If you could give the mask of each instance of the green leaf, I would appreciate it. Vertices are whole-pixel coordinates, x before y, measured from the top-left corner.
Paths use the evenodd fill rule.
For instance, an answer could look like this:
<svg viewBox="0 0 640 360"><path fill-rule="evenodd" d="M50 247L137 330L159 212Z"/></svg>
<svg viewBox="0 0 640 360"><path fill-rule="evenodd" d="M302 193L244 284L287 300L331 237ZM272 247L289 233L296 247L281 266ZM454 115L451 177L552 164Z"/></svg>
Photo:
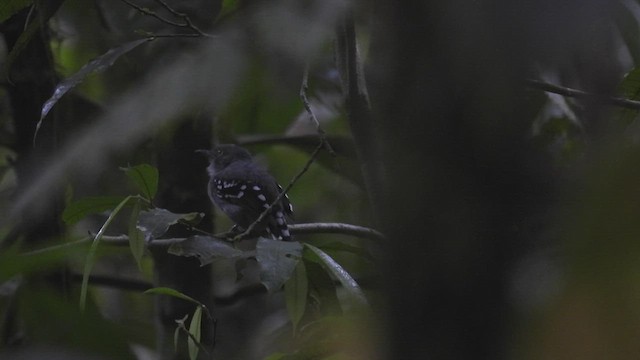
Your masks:
<svg viewBox="0 0 640 360"><path fill-rule="evenodd" d="M177 214L161 208L154 208L148 211L141 211L138 219L137 228L141 230L144 233L145 237L149 237L153 239L158 238L166 233L169 227L177 223L181 220L191 224L195 224L201 220L203 215L200 213Z"/></svg>
<svg viewBox="0 0 640 360"><path fill-rule="evenodd" d="M210 236L196 235L177 243L171 245L168 250L169 253L177 256L196 257L199 259L201 266L207 265L217 258L232 259L237 259L243 257L244 252L235 248L228 242Z"/></svg>
<svg viewBox="0 0 640 360"><path fill-rule="evenodd" d="M358 305L368 305L365 295L353 277L332 258L327 254L315 246L306 243L304 244L305 250L304 255L306 259L318 263L327 271L341 283L347 294L348 303L342 305L349 305L353 304Z"/></svg>
<svg viewBox="0 0 640 360"><path fill-rule="evenodd" d="M145 240L144 235L137 227L137 222L138 218L141 208L140 200L135 201L133 209L130 218L128 231L129 241L130 248L139 270L142 271L141 259L144 253L145 245Z"/></svg>
<svg viewBox="0 0 640 360"><path fill-rule="evenodd" d="M34 142L44 119L53 107L65 94L83 81L89 74L101 72L112 66L117 59L140 45L151 40L146 38L129 42L124 44L119 47L110 49L104 54L93 60L82 67L78 72L64 80L56 86L52 96L43 104L41 111L41 115L36 127L34 135Z"/></svg>
<svg viewBox="0 0 640 360"><path fill-rule="evenodd" d="M0 23L4 22L18 12L26 7L30 6L33 2L33 0L3 0L0 4Z"/></svg>
<svg viewBox="0 0 640 360"><path fill-rule="evenodd" d="M303 261L299 261L290 279L285 284L285 296L287 308L293 327L293 332L296 333L298 325L305 312L307 303L308 291L308 280L305 266Z"/></svg>
<svg viewBox="0 0 640 360"><path fill-rule="evenodd" d="M80 199L73 202L68 205L63 212L62 217L63 221L68 225L76 224L80 220L91 214L101 213L102 212L113 209L119 205L125 198L120 196L117 197L113 196L105 196L101 197L89 197Z"/></svg>
<svg viewBox="0 0 640 360"><path fill-rule="evenodd" d="M198 355L200 345L201 335L201 327L202 311L202 307L198 306L195 310L189 326L189 333L193 336L188 338L188 343L189 355L191 360L196 360Z"/></svg>
<svg viewBox="0 0 640 360"><path fill-rule="evenodd" d="M97 247L106 230L114 219L126 204L134 197L130 196L121 201L111 213L96 235L92 243L86 258L83 273L80 300L80 307L84 312L88 288L88 280L95 261L95 256L97 249Z"/></svg>
<svg viewBox="0 0 640 360"><path fill-rule="evenodd" d="M298 262L302 255L302 245L298 242L293 242L277 241L260 237L256 245L256 256L260 269L260 278L262 283L270 292L279 290L282 286L291 276Z"/></svg>
<svg viewBox="0 0 640 360"><path fill-rule="evenodd" d="M159 175L157 168L154 167L148 164L142 164L131 167L121 168L130 179L136 186L141 193L147 200L152 201L157 192Z"/></svg>
<svg viewBox="0 0 640 360"><path fill-rule="evenodd" d="M188 301L204 308L204 304L174 289L165 287L155 287L145 291L144 294L148 294L163 295L172 296L184 300Z"/></svg>

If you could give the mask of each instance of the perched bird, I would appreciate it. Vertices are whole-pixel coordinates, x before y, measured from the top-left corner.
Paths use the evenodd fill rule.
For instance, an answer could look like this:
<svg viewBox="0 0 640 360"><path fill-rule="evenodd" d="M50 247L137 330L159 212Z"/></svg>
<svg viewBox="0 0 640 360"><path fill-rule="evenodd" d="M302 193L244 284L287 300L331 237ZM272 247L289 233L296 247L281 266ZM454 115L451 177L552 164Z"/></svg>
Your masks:
<svg viewBox="0 0 640 360"><path fill-rule="evenodd" d="M239 146L230 144L215 146L212 150L197 150L209 156L210 164L207 169L210 179L208 186L208 193L211 200L238 226L245 230L258 219L261 213L271 205L283 190L274 178L261 166L254 161L250 153L245 149ZM276 239L290 241L291 237L286 220L293 212L293 208L286 194L278 203L273 206L269 214L258 224L253 229L258 232L266 231Z"/></svg>

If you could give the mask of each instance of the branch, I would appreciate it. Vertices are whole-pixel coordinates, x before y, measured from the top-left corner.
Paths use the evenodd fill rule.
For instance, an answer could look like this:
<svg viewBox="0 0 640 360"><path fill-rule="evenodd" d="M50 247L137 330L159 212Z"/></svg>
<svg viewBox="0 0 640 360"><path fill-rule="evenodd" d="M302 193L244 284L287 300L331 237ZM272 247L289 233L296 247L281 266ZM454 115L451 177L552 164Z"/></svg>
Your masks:
<svg viewBox="0 0 640 360"><path fill-rule="evenodd" d="M310 166L315 160L321 149L324 147L323 142L320 142L312 154L310 158L302 169L291 181L287 186L276 198L260 215L244 232L238 235L233 238L234 241L241 240L248 237L252 233L255 228L271 211L274 206L279 203L286 194L293 186L304 173L308 170Z"/></svg>
<svg viewBox="0 0 640 360"><path fill-rule="evenodd" d="M145 15L150 16L164 23L174 26L183 28L187 28L195 32L195 36L202 36L211 37L210 34L205 33L196 26L195 26L187 15L176 11L160 0L155 0L157 2L174 15L179 17L183 19L185 23L179 23L165 18L161 16L157 13L147 8L138 5L128 0L120 0L141 13ZM159 35L154 37L160 37Z"/></svg>
<svg viewBox="0 0 640 360"><path fill-rule="evenodd" d="M306 234L323 233L340 234L354 236L362 238L365 238L376 241L383 241L386 239L384 235L378 231L371 228L343 223L308 223L304 224L294 224L289 226L290 231L294 234Z"/></svg>
<svg viewBox="0 0 640 360"><path fill-rule="evenodd" d="M640 110L640 101L617 97L613 97L604 95L591 93L584 91L561 86L537 80L528 79L524 81L528 87L565 96L584 99L585 98L595 98L613 105L623 107L629 109Z"/></svg>
<svg viewBox="0 0 640 360"><path fill-rule="evenodd" d="M325 148L332 156L337 156L334 150L330 144L327 139L326 132L322 128L319 121L312 110L306 93L308 89L308 79L309 67L307 63L304 69L302 82L299 94L305 109L309 115L310 120L314 122L316 126L319 137Z"/></svg>

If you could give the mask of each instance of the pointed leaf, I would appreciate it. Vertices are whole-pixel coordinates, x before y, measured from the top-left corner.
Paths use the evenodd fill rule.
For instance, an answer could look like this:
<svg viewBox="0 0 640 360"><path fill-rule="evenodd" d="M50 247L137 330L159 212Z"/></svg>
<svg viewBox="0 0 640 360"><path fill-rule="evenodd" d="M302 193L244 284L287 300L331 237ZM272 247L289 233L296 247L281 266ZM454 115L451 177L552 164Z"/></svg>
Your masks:
<svg viewBox="0 0 640 360"><path fill-rule="evenodd" d="M144 291L145 294L149 294L164 295L171 296L185 300L195 304L199 306L204 306L203 304L187 295L184 294L174 289L165 287L155 287Z"/></svg>
<svg viewBox="0 0 640 360"><path fill-rule="evenodd" d="M192 336L189 337L188 342L189 355L191 360L196 360L199 351L201 336L201 327L202 311L202 307L198 306L195 310L191 320L189 328L189 332Z"/></svg>
<svg viewBox="0 0 640 360"><path fill-rule="evenodd" d="M1 23L8 19L15 14L24 8L30 6L33 2L33 0L3 0L0 4L0 23Z"/></svg>
<svg viewBox="0 0 640 360"><path fill-rule="evenodd" d="M298 262L302 255L302 245L298 242L293 242L277 241L260 237L256 245L256 258L260 267L260 275L261 281L268 291L277 291L291 276Z"/></svg>
<svg viewBox="0 0 640 360"><path fill-rule="evenodd" d="M145 246L145 242L144 235L136 226L138 218L141 208L140 200L134 202L134 204L129 223L129 227L128 231L130 248L139 270L142 271L141 259L144 253Z"/></svg>
<svg viewBox="0 0 640 360"><path fill-rule="evenodd" d="M104 71L109 67L121 56L132 50L138 46L152 39L141 39L126 43L116 48L112 48L102 55L85 65L76 73L63 81L57 85L52 96L45 102L41 110L41 115L36 127L34 135L34 143L38 131L42 124L43 120L52 108L62 97L65 94L83 81L90 74Z"/></svg>
<svg viewBox="0 0 640 360"><path fill-rule="evenodd" d="M141 164L135 166L122 169L136 186L143 196L150 201L154 198L157 192L159 175L157 168L154 167L148 164Z"/></svg>
<svg viewBox="0 0 640 360"><path fill-rule="evenodd" d="M299 261L292 276L285 284L285 296L287 308L293 327L294 334L296 333L297 327L306 310L308 291L308 280L305 266L303 261Z"/></svg>
<svg viewBox="0 0 640 360"><path fill-rule="evenodd" d="M165 234L169 227L177 223L181 220L193 224L201 220L203 214L197 213L179 214L173 213L165 209L158 208L154 208L148 211L141 211L138 219L137 228L141 230L145 235L145 237L155 239Z"/></svg>
<svg viewBox="0 0 640 360"><path fill-rule="evenodd" d="M91 214L101 213L102 212L113 209L125 199L125 197L104 196L102 197L89 197L80 199L73 202L68 205L63 212L62 217L63 221L68 225L74 224L80 220Z"/></svg>
<svg viewBox="0 0 640 360"><path fill-rule="evenodd" d="M327 254L315 246L306 243L304 244L305 250L305 258L318 263L328 272L340 282L348 295L349 302L355 304L362 305L366 305L367 301L365 296L361 289L353 277L332 258ZM342 304L346 306L350 304Z"/></svg>
<svg viewBox="0 0 640 360"><path fill-rule="evenodd" d="M217 258L232 259L238 259L243 257L243 251L235 248L228 242L209 236L196 235L188 238L183 241L173 244L169 247L168 252L173 255L190 257L191 255L198 258L202 266L207 265Z"/></svg>

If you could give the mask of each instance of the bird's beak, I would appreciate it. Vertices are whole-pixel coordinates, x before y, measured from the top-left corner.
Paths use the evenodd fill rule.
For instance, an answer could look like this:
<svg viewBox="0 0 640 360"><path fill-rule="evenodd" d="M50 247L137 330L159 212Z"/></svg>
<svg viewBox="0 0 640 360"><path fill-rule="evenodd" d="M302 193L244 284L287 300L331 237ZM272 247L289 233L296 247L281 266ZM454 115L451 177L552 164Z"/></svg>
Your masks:
<svg viewBox="0 0 640 360"><path fill-rule="evenodd" d="M209 150L203 149L199 149L194 151L197 153L200 153L205 155L209 157L210 155L211 157L211 151Z"/></svg>

